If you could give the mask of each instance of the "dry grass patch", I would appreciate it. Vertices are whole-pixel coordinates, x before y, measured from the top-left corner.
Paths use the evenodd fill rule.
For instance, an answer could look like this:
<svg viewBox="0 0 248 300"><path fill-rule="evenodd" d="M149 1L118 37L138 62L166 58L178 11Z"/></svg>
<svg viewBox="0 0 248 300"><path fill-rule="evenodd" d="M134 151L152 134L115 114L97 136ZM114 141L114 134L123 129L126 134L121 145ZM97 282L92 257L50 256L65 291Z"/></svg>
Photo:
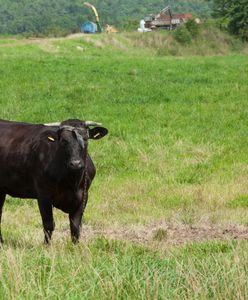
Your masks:
<svg viewBox="0 0 248 300"><path fill-rule="evenodd" d="M248 226L242 226L233 225L223 226L219 226L211 224L203 224L196 226L174 223L167 223L160 221L162 222L155 222L149 225L134 225L118 227L113 225L111 228L99 228L101 227L94 228L93 226L85 225L82 228L82 241L88 241L98 237L103 237L112 240L122 240L136 243L147 246L165 248L169 246L182 245L189 243L196 242L210 241L214 240L218 241L229 240L248 240Z"/></svg>
<svg viewBox="0 0 248 300"><path fill-rule="evenodd" d="M52 41L50 41L47 39L40 39L39 41L38 39L38 44L41 50L45 51L43 52L52 53L58 53L60 52L60 48L59 46L52 43Z"/></svg>

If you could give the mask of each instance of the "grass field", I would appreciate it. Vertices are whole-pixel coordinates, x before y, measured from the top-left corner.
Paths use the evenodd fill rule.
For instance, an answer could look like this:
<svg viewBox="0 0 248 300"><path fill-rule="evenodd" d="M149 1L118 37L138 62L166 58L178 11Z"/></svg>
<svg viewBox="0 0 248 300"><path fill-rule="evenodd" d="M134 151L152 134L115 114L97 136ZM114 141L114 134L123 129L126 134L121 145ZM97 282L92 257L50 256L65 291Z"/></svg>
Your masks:
<svg viewBox="0 0 248 300"><path fill-rule="evenodd" d="M90 191L89 202L85 215L81 242L77 247L70 244L68 217L60 211L55 211L56 228L51 248L43 247L43 234L36 201L8 198L4 208L2 230L5 241L0 257L0 299L246 299L248 292L247 282L248 266L247 242L248 234L248 146L247 142L248 122L248 60L245 54L234 52L224 55L215 55L211 47L207 56L190 56L190 46L185 47L187 55L169 56L161 50L164 40L161 34L157 35L157 45L152 44L153 36L143 40L138 35L123 34L116 36L91 36L63 39L44 39L26 40L0 39L0 90L1 118L6 119L42 123L74 118L97 120L109 129L109 135L101 141L90 143L90 152L97 168L97 176Z"/></svg>

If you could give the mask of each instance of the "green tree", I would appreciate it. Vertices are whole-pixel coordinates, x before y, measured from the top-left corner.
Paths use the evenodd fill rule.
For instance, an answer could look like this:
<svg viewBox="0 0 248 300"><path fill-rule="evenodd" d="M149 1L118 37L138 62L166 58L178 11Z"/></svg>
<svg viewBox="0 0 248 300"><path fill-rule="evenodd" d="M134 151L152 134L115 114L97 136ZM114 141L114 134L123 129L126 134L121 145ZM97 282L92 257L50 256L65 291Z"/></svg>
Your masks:
<svg viewBox="0 0 248 300"><path fill-rule="evenodd" d="M214 16L221 19L220 20L221 24L226 25L229 31L234 34L239 35L242 39L247 40L248 40L248 1L246 0L214 0Z"/></svg>

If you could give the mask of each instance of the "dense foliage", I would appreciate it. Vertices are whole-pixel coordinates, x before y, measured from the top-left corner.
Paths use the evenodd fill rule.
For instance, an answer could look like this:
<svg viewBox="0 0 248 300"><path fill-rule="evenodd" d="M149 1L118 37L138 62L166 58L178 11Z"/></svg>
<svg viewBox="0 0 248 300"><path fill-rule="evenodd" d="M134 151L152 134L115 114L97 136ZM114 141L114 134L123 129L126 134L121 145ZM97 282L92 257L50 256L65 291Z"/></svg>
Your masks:
<svg viewBox="0 0 248 300"><path fill-rule="evenodd" d="M94 21L94 17L91 11L83 5L83 1L75 0L21 0L17 1L9 0L0 0L0 34L17 34L21 33L32 34L49 34L47 33L58 34L79 31L80 24L89 19ZM142 1L120 0L108 0L102 1L98 0L90 1L98 10L103 24L107 23L122 27L131 20L138 24L138 19L150 13L156 13L169 4L175 12L192 12L197 15L204 16L210 15L211 11L211 3L205 0L171 0L167 1L161 0L146 0Z"/></svg>
<svg viewBox="0 0 248 300"><path fill-rule="evenodd" d="M226 25L231 33L238 35L245 40L248 40L248 1L246 0L214 0L214 16L219 17L222 25Z"/></svg>
<svg viewBox="0 0 248 300"><path fill-rule="evenodd" d="M210 15L212 11L212 0L207 1L205 0L188 0L184 1L180 0L171 0L167 1L164 1L164 3L167 3L172 7L173 11L180 13L183 12L192 12L196 15L202 17L206 17Z"/></svg>
<svg viewBox="0 0 248 300"><path fill-rule="evenodd" d="M0 6L0 33L3 34L36 33L41 33L45 34L50 32L59 34L65 31L72 31L76 30L81 21L80 18L83 12L82 4L76 1L56 0L36 0L32 1L28 0L13 1L9 0L0 0L2 2Z"/></svg>

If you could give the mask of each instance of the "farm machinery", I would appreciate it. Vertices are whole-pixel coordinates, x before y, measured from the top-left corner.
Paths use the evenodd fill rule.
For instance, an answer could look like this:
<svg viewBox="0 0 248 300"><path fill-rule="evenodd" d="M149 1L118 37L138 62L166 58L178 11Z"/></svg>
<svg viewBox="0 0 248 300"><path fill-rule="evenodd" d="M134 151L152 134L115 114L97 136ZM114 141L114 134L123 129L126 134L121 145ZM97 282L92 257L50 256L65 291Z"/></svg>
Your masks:
<svg viewBox="0 0 248 300"><path fill-rule="evenodd" d="M84 2L84 5L92 10L95 17L95 23L89 21L85 22L82 26L82 31L85 33L97 33L95 32L102 33L104 30L100 23L100 18L98 13L95 7L91 4L87 2ZM108 33L115 33L119 31L113 26L107 24L105 30Z"/></svg>
<svg viewBox="0 0 248 300"><path fill-rule="evenodd" d="M100 33L103 32L102 25L101 27L99 15L95 7L91 4L87 2L84 2L84 5L92 10L95 16L96 20L96 27L93 25L91 29L90 24L91 23L93 22L86 22L83 26L85 27L82 29L86 29L86 33L93 33L97 31ZM92 29L91 31L89 30Z"/></svg>

